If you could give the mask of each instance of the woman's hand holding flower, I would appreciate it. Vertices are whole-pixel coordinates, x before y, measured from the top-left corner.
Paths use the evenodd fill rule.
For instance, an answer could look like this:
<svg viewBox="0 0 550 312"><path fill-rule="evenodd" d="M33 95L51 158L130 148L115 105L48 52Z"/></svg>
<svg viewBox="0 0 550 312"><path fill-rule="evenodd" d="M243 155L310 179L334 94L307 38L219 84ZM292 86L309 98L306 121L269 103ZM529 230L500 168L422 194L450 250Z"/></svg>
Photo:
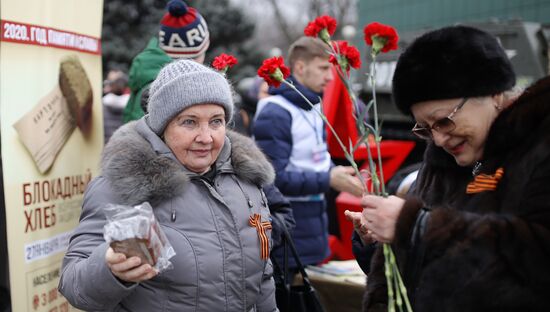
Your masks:
<svg viewBox="0 0 550 312"><path fill-rule="evenodd" d="M397 220L405 202L403 199L395 196L390 196L386 198L379 196L371 195L367 195L362 198L361 203L362 207L364 208L362 214L367 222L367 226L373 238L377 241L385 243L392 243L394 239Z"/></svg>
<svg viewBox="0 0 550 312"><path fill-rule="evenodd" d="M352 167L348 166L334 166L330 171L330 186L334 189L338 191L343 192L342 191L350 193L357 197L362 196L364 191L363 185L360 179L355 175L355 171Z"/></svg>
<svg viewBox="0 0 550 312"><path fill-rule="evenodd" d="M359 236L363 244L365 245L373 243L375 241L371 234L366 220L362 213L353 211L345 210L344 214L347 220L353 222L354 229Z"/></svg>

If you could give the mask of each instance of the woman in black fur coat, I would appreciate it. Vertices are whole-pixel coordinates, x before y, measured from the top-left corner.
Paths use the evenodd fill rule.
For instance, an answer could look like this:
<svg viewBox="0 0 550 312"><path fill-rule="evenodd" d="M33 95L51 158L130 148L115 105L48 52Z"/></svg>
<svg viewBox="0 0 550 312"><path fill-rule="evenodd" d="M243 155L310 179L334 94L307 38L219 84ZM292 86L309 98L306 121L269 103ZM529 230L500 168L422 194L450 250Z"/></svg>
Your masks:
<svg viewBox="0 0 550 312"><path fill-rule="evenodd" d="M414 311L550 311L550 77L541 79L523 92L515 88L515 75L509 60L496 38L480 30L463 26L452 26L433 31L418 38L399 58L393 80L393 95L400 110L413 116L417 123L412 132L429 141L424 161L412 195L404 200L394 196L386 198L368 195L362 199L365 234L361 238L392 244ZM380 246L372 259L364 305L364 311L382 311L387 309L387 290L384 272L384 257Z"/></svg>

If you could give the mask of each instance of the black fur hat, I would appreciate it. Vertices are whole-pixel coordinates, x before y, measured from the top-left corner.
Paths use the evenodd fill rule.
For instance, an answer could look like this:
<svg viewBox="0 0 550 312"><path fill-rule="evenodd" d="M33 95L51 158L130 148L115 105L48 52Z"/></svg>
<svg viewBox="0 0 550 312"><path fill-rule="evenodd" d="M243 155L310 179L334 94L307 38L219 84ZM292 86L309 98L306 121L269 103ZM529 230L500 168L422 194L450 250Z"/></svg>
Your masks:
<svg viewBox="0 0 550 312"><path fill-rule="evenodd" d="M464 97L484 96L496 94L509 89L515 85L515 74L511 64L505 52L495 37L485 32L475 28L464 26L451 26L429 32L416 39L399 57L393 77L393 97L398 108L405 114L411 114L410 108L414 104L423 101Z"/></svg>

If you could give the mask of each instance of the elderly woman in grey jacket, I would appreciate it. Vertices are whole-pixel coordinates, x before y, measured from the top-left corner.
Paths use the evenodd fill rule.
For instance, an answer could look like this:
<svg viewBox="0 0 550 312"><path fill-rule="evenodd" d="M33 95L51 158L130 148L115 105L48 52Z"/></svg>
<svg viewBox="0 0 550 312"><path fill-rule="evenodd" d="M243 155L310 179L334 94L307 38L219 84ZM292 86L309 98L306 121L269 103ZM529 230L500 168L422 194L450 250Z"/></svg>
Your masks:
<svg viewBox="0 0 550 312"><path fill-rule="evenodd" d="M193 61L182 60L168 64L159 74L150 89L149 114L137 121L124 126L117 131L106 146L102 159L102 174L90 183L85 195L80 223L70 240L70 244L64 259L59 289L72 305L83 310L104 311L277 311L271 262L265 252L271 245L269 226L262 228L253 225L251 217L259 216L262 223L271 220L262 186L273 182L274 172L269 162L250 139L226 130L226 125L233 113L232 94L227 80L220 74ZM103 239L103 227L106 222L103 209L108 204L136 205L145 201L151 202L156 217L176 253L172 259L173 269L159 273L148 264L141 263L139 257L128 257L111 249ZM262 239L265 231L269 240Z"/></svg>

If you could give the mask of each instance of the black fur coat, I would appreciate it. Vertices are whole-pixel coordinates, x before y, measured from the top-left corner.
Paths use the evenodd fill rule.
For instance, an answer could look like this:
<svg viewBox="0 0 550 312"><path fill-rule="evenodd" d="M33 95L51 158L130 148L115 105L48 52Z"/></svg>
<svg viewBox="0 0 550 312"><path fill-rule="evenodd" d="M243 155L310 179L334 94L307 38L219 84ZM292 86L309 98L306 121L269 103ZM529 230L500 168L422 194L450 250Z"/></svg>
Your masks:
<svg viewBox="0 0 550 312"><path fill-rule="evenodd" d="M458 167L451 156L438 147L429 146L425 155L425 161L417 182L416 196L408 199L399 217L393 247L415 311L550 311L550 77L546 77L525 91L517 101L498 116L491 128L487 141L480 174L494 174L498 168L503 168L503 175L495 189L466 195L466 185L473 180L472 169ZM383 255L379 247L372 261L364 304L364 311L386 311L387 295ZM429 208L425 231L417 242L411 242L411 234L418 225L418 213L423 206Z"/></svg>

